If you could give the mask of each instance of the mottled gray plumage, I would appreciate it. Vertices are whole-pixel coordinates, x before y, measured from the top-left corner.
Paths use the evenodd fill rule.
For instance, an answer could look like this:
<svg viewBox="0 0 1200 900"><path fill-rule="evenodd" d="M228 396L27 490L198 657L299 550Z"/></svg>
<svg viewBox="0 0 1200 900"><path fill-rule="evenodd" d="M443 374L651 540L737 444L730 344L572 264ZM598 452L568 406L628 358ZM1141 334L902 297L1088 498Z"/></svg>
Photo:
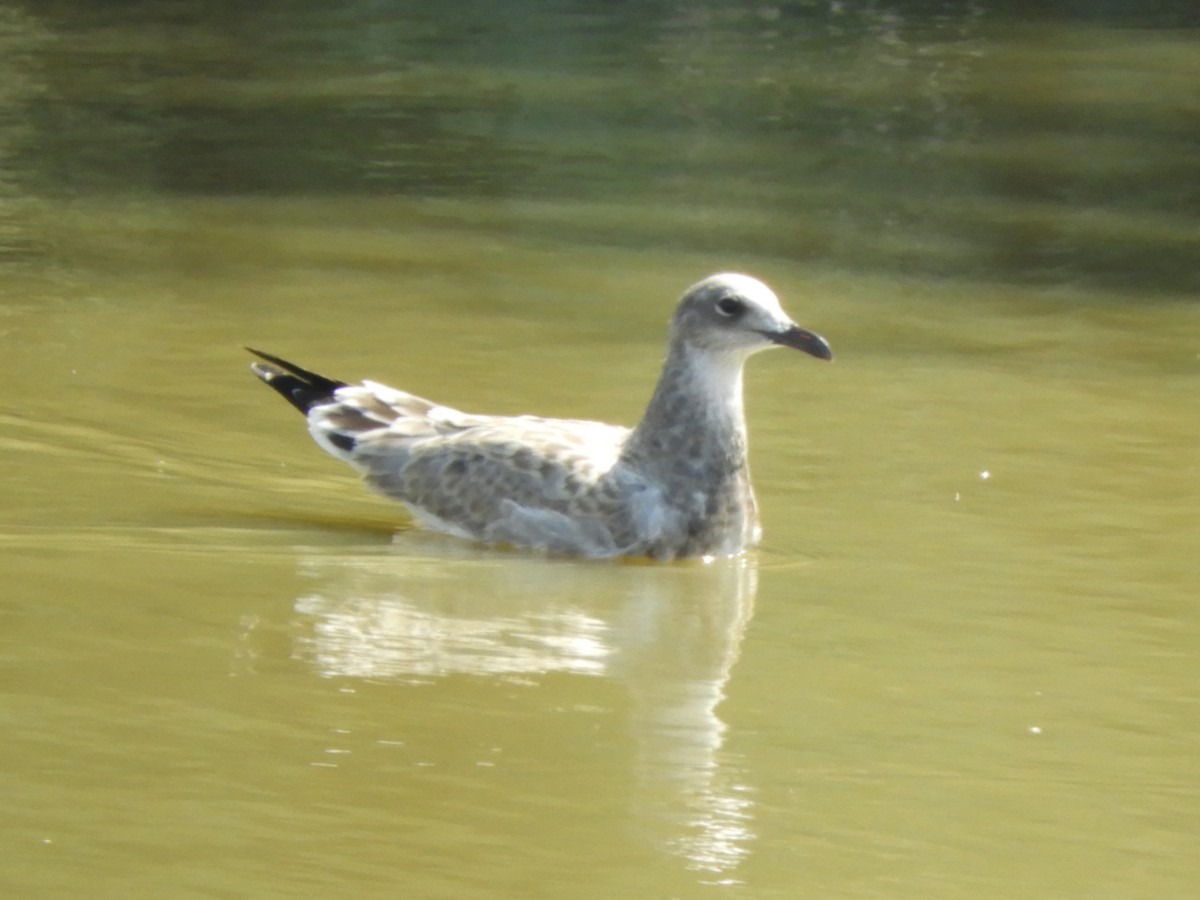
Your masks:
<svg viewBox="0 0 1200 900"><path fill-rule="evenodd" d="M417 520L437 530L468 538L589 556L637 555L663 559L731 554L756 543L759 535L757 508L749 477L742 398L742 364L752 353L775 346L793 347L825 360L833 357L826 341L792 323L767 285L748 276L720 273L691 286L680 301L670 322L668 349L661 376L641 421L633 430L590 421L466 414L370 381L350 385L319 376L269 354L251 350L265 361L251 364L256 374L307 415L310 433L326 451L358 468L371 488L406 505Z"/></svg>

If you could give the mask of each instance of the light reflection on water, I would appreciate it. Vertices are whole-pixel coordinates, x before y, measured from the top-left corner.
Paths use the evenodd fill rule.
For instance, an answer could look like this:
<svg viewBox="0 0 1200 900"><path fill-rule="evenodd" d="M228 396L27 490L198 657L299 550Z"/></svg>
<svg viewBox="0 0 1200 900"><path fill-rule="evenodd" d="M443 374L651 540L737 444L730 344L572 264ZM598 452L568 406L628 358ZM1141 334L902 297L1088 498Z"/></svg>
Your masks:
<svg viewBox="0 0 1200 900"><path fill-rule="evenodd" d="M752 610L757 570L750 558L730 559L699 567L569 563L504 557L464 563L468 550L445 557L418 559L400 556L332 557L325 553L301 560L302 575L320 586L295 600L295 653L324 677L427 684L458 675L511 679L529 686L553 673L606 677L622 685L628 696L628 728L636 747L632 762L634 817L659 845L708 873L729 873L754 840L752 794L737 766L720 757L726 727L717 714Z"/></svg>

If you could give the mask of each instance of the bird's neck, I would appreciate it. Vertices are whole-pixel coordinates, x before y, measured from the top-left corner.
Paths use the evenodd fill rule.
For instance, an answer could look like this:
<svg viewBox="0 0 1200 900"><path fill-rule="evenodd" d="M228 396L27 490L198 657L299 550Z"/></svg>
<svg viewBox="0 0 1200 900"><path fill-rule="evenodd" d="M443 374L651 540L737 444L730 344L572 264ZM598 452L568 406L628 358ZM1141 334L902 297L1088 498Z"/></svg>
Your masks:
<svg viewBox="0 0 1200 900"><path fill-rule="evenodd" d="M622 454L622 462L644 473L668 482L681 478L727 479L743 471L746 465L746 434L743 404L743 358L735 354L710 354L682 345L672 345L659 380L641 421L630 436Z"/></svg>

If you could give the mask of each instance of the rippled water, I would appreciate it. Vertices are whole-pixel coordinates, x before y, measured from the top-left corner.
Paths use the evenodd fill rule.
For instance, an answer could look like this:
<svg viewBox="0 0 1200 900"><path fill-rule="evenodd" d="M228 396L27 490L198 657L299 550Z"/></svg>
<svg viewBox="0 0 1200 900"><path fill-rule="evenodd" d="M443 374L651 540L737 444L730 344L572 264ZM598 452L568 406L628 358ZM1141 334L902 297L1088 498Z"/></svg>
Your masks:
<svg viewBox="0 0 1200 900"><path fill-rule="evenodd" d="M1190 896L1199 873L1196 550L1200 532L1200 224L1195 14L1187 4L1108 4L1104 12L1031 16L1016 4L815 4L615 7L475 5L453 12L390 4L51 3L0 3L0 359L9 398L0 411L4 743L0 779L7 800L0 878L10 896L694 897ZM571 562L491 550L421 532L308 442L300 419L248 373L242 345L262 346L340 378L374 377L463 408L635 421L650 391L674 297L700 275L732 267L766 278L796 318L831 340L834 366L778 352L753 359L747 378L752 457L767 538L756 554L707 566Z"/></svg>

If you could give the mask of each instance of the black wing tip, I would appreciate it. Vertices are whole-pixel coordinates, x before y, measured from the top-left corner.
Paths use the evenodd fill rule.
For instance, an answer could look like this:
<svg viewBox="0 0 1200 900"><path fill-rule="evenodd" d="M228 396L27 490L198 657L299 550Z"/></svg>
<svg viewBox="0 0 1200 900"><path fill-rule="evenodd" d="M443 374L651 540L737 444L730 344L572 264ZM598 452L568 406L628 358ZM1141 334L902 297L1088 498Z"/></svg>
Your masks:
<svg viewBox="0 0 1200 900"><path fill-rule="evenodd" d="M253 362L250 367L256 375L305 415L312 407L328 401L339 388L346 387L346 383L325 377L305 369L280 357L246 346L246 350L271 365L267 366Z"/></svg>
<svg viewBox="0 0 1200 900"><path fill-rule="evenodd" d="M306 370L299 366L281 357L245 345L244 349L253 355L264 361L272 364L292 373L317 380L329 380Z"/></svg>

